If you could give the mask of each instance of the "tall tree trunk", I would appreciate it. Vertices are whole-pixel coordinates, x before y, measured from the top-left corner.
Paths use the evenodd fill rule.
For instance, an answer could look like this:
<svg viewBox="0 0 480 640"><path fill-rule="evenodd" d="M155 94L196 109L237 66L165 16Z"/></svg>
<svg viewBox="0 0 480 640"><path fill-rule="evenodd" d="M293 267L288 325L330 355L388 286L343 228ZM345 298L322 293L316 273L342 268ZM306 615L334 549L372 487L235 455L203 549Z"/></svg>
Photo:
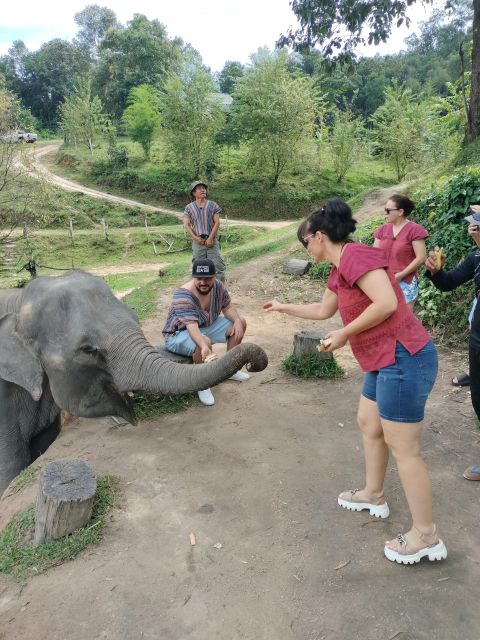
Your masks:
<svg viewBox="0 0 480 640"><path fill-rule="evenodd" d="M468 118L465 136L465 143L471 142L480 136L480 0L473 0L473 8L474 12L473 23L473 39L472 58L471 87L470 102L468 112Z"/></svg>

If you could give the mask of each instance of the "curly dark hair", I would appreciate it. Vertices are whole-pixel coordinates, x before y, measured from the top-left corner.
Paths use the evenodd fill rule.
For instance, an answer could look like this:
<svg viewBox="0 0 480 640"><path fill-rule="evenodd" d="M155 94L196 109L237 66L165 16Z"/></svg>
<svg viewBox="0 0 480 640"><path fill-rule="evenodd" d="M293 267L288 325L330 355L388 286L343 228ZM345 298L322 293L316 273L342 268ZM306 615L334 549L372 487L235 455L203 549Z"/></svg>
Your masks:
<svg viewBox="0 0 480 640"><path fill-rule="evenodd" d="M339 243L344 242L348 239L349 235L355 231L356 225L356 221L352 216L352 211L348 204L342 200L337 198L331 198L318 210L311 214L299 227L297 231L297 236L302 245L306 248L308 243L303 239L309 235L320 231L324 234L334 243Z"/></svg>

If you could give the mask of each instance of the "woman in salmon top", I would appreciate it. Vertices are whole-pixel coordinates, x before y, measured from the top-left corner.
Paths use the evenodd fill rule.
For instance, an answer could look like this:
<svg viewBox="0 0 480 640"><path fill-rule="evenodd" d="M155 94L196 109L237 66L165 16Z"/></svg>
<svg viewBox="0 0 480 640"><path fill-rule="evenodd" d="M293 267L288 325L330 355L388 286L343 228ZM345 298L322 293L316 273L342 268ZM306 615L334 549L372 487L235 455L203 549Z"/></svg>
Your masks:
<svg viewBox="0 0 480 640"><path fill-rule="evenodd" d="M439 538L433 522L431 484L428 472L420 454L420 440L425 403L435 381L437 370L436 349L424 327L409 309L383 250L350 241L349 236L355 229L356 222L348 205L340 199L331 199L318 211L312 214L298 229L298 238L316 262L327 259L333 266L321 302L304 305L286 304L273 300L264 305L265 311L277 311L305 319L323 320L331 317L339 310L344 327L326 334L332 342L326 351L334 351L349 342L355 357L365 373L357 417L363 440L366 468L365 488L341 493L338 498L338 505L354 511L369 510L370 515L385 518L389 516L389 508L383 493L385 473L390 449L395 459L412 518L411 530L385 543L384 553L389 560L411 565L426 556L431 560L440 560L447 556L445 545Z"/></svg>
<svg viewBox="0 0 480 640"><path fill-rule="evenodd" d="M407 303L412 310L419 292L417 269L426 261L426 251L425 240L429 234L422 226L408 219L415 205L408 197L400 194L395 194L386 202L385 210L386 223L374 231L374 247L379 247L385 251L391 269L402 290Z"/></svg>

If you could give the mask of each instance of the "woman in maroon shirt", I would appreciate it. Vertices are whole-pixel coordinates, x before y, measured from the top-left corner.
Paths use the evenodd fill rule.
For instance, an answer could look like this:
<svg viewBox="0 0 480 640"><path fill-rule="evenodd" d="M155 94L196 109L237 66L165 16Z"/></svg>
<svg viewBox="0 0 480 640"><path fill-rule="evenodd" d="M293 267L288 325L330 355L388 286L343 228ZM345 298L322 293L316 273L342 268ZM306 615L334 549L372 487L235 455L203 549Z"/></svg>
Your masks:
<svg viewBox="0 0 480 640"><path fill-rule="evenodd" d="M374 247L379 247L385 251L391 269L402 290L407 303L412 310L419 292L417 269L426 261L426 251L425 240L429 234L422 226L408 219L415 205L406 195L395 194L386 202L385 210L386 223L374 231Z"/></svg>
<svg viewBox="0 0 480 640"><path fill-rule="evenodd" d="M327 334L331 342L326 351L334 351L349 342L355 357L365 373L357 417L363 440L366 466L366 480L364 489L341 493L338 498L339 506L355 511L369 510L371 516L387 518L390 510L383 494L385 473L390 449L395 459L412 517L412 529L385 544L384 553L388 559L410 565L426 556L431 560L440 560L447 556L445 545L439 538L433 522L431 484L428 472L420 454L420 440L425 403L435 381L437 369L437 354L431 339L421 323L410 311L383 251L350 241L348 236L356 229L350 206L338 199L331 199L300 226L297 236L315 261L327 260L333 265L322 302L305 305L285 304L272 299L263 306L266 311L277 311L305 319L323 320L331 317L339 310L344 326Z"/></svg>

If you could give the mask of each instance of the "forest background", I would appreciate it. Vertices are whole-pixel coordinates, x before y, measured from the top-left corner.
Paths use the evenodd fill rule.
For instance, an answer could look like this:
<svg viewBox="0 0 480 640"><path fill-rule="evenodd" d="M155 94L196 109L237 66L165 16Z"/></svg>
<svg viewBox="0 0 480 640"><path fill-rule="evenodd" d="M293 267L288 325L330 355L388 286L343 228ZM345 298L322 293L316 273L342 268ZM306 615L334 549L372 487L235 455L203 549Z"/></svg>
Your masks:
<svg viewBox="0 0 480 640"><path fill-rule="evenodd" d="M462 221L471 203L480 201L480 169L478 163L478 138L465 144L472 84L471 60L475 60L472 25L476 3L459 0L453 10L437 10L406 43L406 52L358 59L348 56L335 66L324 49L311 47L257 49L248 65L228 60L219 73L211 73L196 50L179 38L170 38L160 22L135 13L127 24L120 24L112 10L92 4L74 16L79 29L72 42L54 38L32 53L18 40L0 60L0 160L3 178L0 182L0 251L15 239L17 249L39 256L54 239L54 229L65 229L73 221L77 229L94 229L108 217L110 227L142 226L147 220L140 210L94 204L88 198L61 194L33 177L27 150L9 142L12 130L35 130L42 141L62 136L63 144L55 159L55 171L102 188L162 206L182 208L188 200L187 184L198 178L206 180L227 216L252 220L252 228L230 238L237 244L258 234L254 221L299 218L316 208L331 195L346 198L354 209L371 189L408 181L408 191L418 202L415 219L430 230L433 243L444 246L452 265L471 247ZM427 285L422 287L420 312L428 322L464 335L466 327L465 291L459 291L446 316L442 311L444 296ZM95 260L113 260L118 249L112 233L93 245ZM163 213L149 215L149 225L165 225L163 237L178 237L181 232L169 229L176 221ZM31 236L31 229L50 230L49 236ZM362 237L368 241L376 219ZM14 236L18 226L24 230L21 238ZM186 253L189 243L178 241Z"/></svg>

